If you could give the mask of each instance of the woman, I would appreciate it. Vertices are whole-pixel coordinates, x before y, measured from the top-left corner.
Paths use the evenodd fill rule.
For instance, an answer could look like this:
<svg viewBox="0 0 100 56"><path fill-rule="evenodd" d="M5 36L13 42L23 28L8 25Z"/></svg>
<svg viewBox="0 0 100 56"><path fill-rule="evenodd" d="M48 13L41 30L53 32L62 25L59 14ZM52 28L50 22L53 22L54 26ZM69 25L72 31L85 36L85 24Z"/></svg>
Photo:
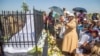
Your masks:
<svg viewBox="0 0 100 56"><path fill-rule="evenodd" d="M44 11L43 13L43 17L44 29L47 30L47 20L48 18L46 12Z"/></svg>
<svg viewBox="0 0 100 56"><path fill-rule="evenodd" d="M63 41L62 50L64 55L68 54L69 56L73 56L74 52L77 47L78 43L78 36L76 30L76 25L77 27L76 23L77 24L73 14L70 13L68 19L69 21L66 25L66 29Z"/></svg>
<svg viewBox="0 0 100 56"><path fill-rule="evenodd" d="M91 36L92 36L90 40L89 39L89 43L91 50L91 55L90 56L92 56L94 53L95 55L96 56L100 56L100 42L99 31L95 30L92 30L91 32Z"/></svg>
<svg viewBox="0 0 100 56"><path fill-rule="evenodd" d="M63 13L65 18L66 16L66 12L67 14L66 8L63 8Z"/></svg>
<svg viewBox="0 0 100 56"><path fill-rule="evenodd" d="M54 25L53 14L53 10L51 10L49 14L47 19L48 29L50 33L50 35L51 35L55 36Z"/></svg>
<svg viewBox="0 0 100 56"><path fill-rule="evenodd" d="M60 18L60 22L61 24L59 36L61 38L63 38L63 35L65 31L65 29L64 20L65 22L64 18L65 20L64 16L61 15Z"/></svg>
<svg viewBox="0 0 100 56"><path fill-rule="evenodd" d="M78 22L81 22L81 24L84 19L85 18L87 18L85 13L81 10L80 9L80 14L78 16Z"/></svg>

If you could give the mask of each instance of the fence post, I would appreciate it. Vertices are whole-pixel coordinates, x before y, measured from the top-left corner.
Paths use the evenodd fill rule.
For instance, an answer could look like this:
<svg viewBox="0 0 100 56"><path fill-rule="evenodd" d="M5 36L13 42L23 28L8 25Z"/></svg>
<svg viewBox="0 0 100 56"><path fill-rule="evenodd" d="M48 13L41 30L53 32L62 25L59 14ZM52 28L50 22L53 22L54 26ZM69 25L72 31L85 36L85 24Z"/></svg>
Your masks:
<svg viewBox="0 0 100 56"><path fill-rule="evenodd" d="M4 42L0 41L0 56L4 56L3 47L3 43ZM0 39L2 40L1 37L0 35Z"/></svg>
<svg viewBox="0 0 100 56"><path fill-rule="evenodd" d="M36 27L35 30L35 44L36 52L36 56L38 56L38 52L37 41L36 31ZM36 25L35 18L36 14L35 13L35 8L33 6L33 11L34 23L34 27Z"/></svg>
<svg viewBox="0 0 100 56"><path fill-rule="evenodd" d="M3 42L4 39L2 37L3 33L2 35L2 29L3 31L2 26L3 28L1 21L1 16L0 18L0 28L1 26L0 31L0 56L4 56L3 48L3 44L4 40ZM2 10L2 14L3 16L3 12Z"/></svg>

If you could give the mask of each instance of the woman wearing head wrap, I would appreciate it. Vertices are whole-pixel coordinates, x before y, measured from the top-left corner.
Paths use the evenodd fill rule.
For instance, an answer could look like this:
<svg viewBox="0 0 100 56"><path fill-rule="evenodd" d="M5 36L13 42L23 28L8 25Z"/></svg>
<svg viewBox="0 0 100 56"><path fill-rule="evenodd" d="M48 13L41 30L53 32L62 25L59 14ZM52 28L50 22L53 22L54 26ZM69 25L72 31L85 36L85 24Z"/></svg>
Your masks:
<svg viewBox="0 0 100 56"><path fill-rule="evenodd" d="M71 13L70 12L68 19L68 24L67 22L65 26L66 28L66 29L63 40L62 50L65 56L67 53L69 56L73 56L75 50L76 50L78 43L78 36L76 30L76 25L77 27L76 23L77 24L73 14Z"/></svg>

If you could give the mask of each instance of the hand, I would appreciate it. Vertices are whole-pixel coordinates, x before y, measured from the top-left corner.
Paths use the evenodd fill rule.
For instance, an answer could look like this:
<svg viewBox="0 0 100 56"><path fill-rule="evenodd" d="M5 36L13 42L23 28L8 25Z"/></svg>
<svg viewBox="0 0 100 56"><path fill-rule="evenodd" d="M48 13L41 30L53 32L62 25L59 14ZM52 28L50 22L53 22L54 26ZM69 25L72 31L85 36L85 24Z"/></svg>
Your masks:
<svg viewBox="0 0 100 56"><path fill-rule="evenodd" d="M66 26L67 22L66 21L63 22Z"/></svg>
<svg viewBox="0 0 100 56"><path fill-rule="evenodd" d="M94 45L95 43L95 41L93 41L92 40L91 45Z"/></svg>

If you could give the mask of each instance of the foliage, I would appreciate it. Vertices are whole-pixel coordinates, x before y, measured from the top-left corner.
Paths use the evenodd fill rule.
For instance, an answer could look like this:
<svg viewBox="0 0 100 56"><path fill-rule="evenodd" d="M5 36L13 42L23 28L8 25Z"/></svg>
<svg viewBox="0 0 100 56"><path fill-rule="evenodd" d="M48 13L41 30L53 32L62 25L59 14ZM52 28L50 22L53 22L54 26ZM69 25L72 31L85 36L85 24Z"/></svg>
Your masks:
<svg viewBox="0 0 100 56"><path fill-rule="evenodd" d="M29 10L28 5L24 2L23 1L22 6L23 11L28 11Z"/></svg>
<svg viewBox="0 0 100 56"><path fill-rule="evenodd" d="M33 55L34 56L36 53L36 47L33 47L33 49L29 51L28 50L28 54ZM37 52L38 56L42 56L42 48L37 46Z"/></svg>

